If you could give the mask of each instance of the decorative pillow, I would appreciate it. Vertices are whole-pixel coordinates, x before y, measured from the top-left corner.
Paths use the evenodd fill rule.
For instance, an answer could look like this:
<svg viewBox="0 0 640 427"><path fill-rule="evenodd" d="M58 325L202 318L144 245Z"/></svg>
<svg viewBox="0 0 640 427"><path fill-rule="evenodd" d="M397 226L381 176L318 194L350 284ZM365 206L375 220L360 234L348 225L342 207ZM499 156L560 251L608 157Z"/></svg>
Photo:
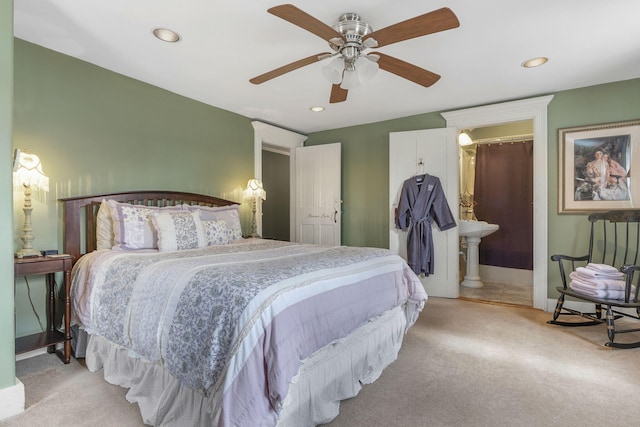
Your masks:
<svg viewBox="0 0 640 427"><path fill-rule="evenodd" d="M226 222L227 234L230 242L237 240L242 238L242 232L239 214L239 205L235 204L227 206L217 207L195 206L185 205L185 208L190 211L195 210L200 210L200 217L202 221L216 220L218 221L223 220Z"/></svg>
<svg viewBox="0 0 640 427"><path fill-rule="evenodd" d="M150 215L153 212L167 211L170 212L177 212L182 211L182 206L173 206L160 208L152 206L138 205L117 202L113 200L108 200L108 203L112 219L114 235L114 249L158 249L157 233L155 228L152 223Z"/></svg>
<svg viewBox="0 0 640 427"><path fill-rule="evenodd" d="M113 224L109 206L106 200L103 199L98 210L96 221L96 247L98 250L103 249L111 249L114 245L114 239Z"/></svg>
<svg viewBox="0 0 640 427"><path fill-rule="evenodd" d="M229 239L225 220L206 220L202 222L204 229L207 245L207 246L218 245L225 245L229 243Z"/></svg>
<svg viewBox="0 0 640 427"><path fill-rule="evenodd" d="M203 226L200 217L199 211L182 211L180 212L155 212L151 213L152 221L158 232L158 247L160 251L171 251L193 249L200 248L206 246L206 240Z"/></svg>

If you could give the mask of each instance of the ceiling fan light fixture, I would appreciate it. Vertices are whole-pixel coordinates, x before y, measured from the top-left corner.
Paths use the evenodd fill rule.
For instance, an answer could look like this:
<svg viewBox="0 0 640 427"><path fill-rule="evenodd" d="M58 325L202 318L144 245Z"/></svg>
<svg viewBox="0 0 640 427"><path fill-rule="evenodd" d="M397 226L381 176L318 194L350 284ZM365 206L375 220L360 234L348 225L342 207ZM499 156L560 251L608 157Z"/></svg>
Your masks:
<svg viewBox="0 0 640 427"><path fill-rule="evenodd" d="M321 112L325 110L325 108L321 106L312 106L314 107L310 107L310 111L315 112Z"/></svg>
<svg viewBox="0 0 640 427"><path fill-rule="evenodd" d="M359 79L358 74L355 69L349 70L345 69L343 73L342 81L340 85L341 89L350 90L361 86L361 83Z"/></svg>
<svg viewBox="0 0 640 427"><path fill-rule="evenodd" d="M379 67L377 60L379 57L373 59L366 55L362 55L357 61L355 65L358 76L360 82L365 83L370 81L374 78L378 71Z"/></svg>
<svg viewBox="0 0 640 427"><path fill-rule="evenodd" d="M341 83L342 79L342 74L344 67L344 62L342 57L338 56L322 68L322 74L329 82L333 84L337 84Z"/></svg>

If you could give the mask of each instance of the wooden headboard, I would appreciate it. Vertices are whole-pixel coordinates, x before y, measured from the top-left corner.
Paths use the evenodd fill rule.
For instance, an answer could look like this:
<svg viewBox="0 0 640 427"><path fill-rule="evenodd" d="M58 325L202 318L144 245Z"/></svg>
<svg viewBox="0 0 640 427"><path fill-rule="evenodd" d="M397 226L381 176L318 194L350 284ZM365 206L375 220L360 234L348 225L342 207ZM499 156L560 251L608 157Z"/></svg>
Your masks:
<svg viewBox="0 0 640 427"><path fill-rule="evenodd" d="M64 253L72 255L75 263L81 255L96 250L96 217L99 206L104 199L140 205L162 207L183 204L206 206L225 206L238 203L231 201L211 196L184 192L170 191L134 191L58 199L63 203L64 247Z"/></svg>

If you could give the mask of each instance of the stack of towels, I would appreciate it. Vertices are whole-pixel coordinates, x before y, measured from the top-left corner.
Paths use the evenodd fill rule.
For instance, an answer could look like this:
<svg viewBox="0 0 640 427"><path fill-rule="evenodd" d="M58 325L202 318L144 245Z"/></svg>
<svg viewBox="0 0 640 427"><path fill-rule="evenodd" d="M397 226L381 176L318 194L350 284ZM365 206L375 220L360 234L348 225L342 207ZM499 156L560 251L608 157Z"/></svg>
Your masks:
<svg viewBox="0 0 640 427"><path fill-rule="evenodd" d="M625 300L625 281L624 274L614 267L604 264L589 263L586 267L579 267L574 271L570 273L570 288L576 292L596 298L618 300ZM631 295L632 302L635 294L635 286L632 284Z"/></svg>

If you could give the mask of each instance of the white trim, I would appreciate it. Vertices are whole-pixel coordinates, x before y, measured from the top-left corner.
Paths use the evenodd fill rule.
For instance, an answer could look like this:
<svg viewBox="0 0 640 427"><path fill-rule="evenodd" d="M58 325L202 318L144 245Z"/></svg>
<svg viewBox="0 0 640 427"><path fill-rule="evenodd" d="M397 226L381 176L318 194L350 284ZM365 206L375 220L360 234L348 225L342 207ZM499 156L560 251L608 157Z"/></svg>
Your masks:
<svg viewBox="0 0 640 427"><path fill-rule="evenodd" d="M547 120L547 107L554 95L546 96L443 113L441 114L447 122L447 127L455 127L459 130L513 122L525 120L533 120L534 130L534 255L533 263L534 267L533 274L534 288L533 303L534 307L543 310L547 309L547 300L548 234L548 182L547 173L548 169Z"/></svg>
<svg viewBox="0 0 640 427"><path fill-rule="evenodd" d="M482 279L487 282L500 283L507 283L525 285L533 287L533 271L529 270L509 268L485 265L480 264L479 269Z"/></svg>
<svg viewBox="0 0 640 427"><path fill-rule="evenodd" d="M290 158L290 177L295 176L295 147L301 147L308 137L304 135L273 126L259 121L252 121L251 123L254 129L254 178L262 180L262 156L263 144L268 144L273 152L274 147L281 147L288 151ZM290 240L295 242L295 180L290 178ZM262 236L262 205L260 200L257 207L256 219L258 234Z"/></svg>
<svg viewBox="0 0 640 427"><path fill-rule="evenodd" d="M290 151L288 148L284 148L270 145L263 142L262 147L262 151L265 151L275 153L281 155L290 156Z"/></svg>
<svg viewBox="0 0 640 427"><path fill-rule="evenodd" d="M25 406L25 395L23 383L17 378L15 380L15 385L0 390L0 420L14 416L24 412Z"/></svg>
<svg viewBox="0 0 640 427"><path fill-rule="evenodd" d="M42 348L23 353L16 355L15 358L16 362L34 357L46 354L48 354L47 347ZM62 349L63 346L57 343L56 348L58 350Z"/></svg>

